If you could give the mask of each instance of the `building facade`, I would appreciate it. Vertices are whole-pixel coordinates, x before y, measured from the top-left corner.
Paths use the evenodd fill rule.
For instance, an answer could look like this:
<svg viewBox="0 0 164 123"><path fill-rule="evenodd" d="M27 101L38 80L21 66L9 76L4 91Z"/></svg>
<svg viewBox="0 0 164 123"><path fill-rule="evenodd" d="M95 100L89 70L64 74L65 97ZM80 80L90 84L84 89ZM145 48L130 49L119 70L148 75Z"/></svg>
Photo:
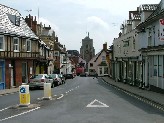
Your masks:
<svg viewBox="0 0 164 123"><path fill-rule="evenodd" d="M129 11L129 19L124 22L126 23L121 24L121 28L119 28L123 31L119 34L119 37L114 39L113 42L113 67L114 73L112 77L117 81L119 81L127 83L131 85L138 86L138 87L150 89L152 87L154 87L160 89L164 89L164 81L163 77L164 73L163 69L164 69L164 59L163 55L164 55L163 47L164 43L163 32L164 24L163 17L164 13L162 11L164 7L164 0L160 0L162 1L158 4L144 4L139 6L136 11Z"/></svg>
<svg viewBox="0 0 164 123"><path fill-rule="evenodd" d="M109 64L107 58L108 54L107 47L107 43L104 43L103 45L103 49L94 56L88 63L88 72L89 76L94 76L96 72L98 75L99 76L104 76L106 75L107 77L108 73L109 66L108 66Z"/></svg>
<svg viewBox="0 0 164 123"><path fill-rule="evenodd" d="M0 4L0 10L1 8L0 15L1 15L0 22L0 79L1 87L3 84L3 88L2 86L1 89L14 87L17 86L21 85L23 83L27 83L30 76L31 75L35 73L35 70L36 62L39 57L39 39L28 26L25 21L24 19L18 11L14 9Z"/></svg>

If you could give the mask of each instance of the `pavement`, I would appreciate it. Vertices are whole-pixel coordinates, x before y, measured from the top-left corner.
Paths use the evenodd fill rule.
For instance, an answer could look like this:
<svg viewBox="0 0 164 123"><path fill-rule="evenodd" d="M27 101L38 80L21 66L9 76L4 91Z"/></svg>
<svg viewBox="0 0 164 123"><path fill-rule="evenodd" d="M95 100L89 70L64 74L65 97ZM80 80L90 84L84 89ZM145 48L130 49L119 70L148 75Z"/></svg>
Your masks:
<svg viewBox="0 0 164 123"><path fill-rule="evenodd" d="M12 93L15 93L19 91L19 88L10 88L12 89L8 89L0 90L0 95L4 95Z"/></svg>
<svg viewBox="0 0 164 123"><path fill-rule="evenodd" d="M125 84L121 82L116 82L112 79L109 77L101 77L104 81L110 85L118 88L118 89L123 91L129 94L130 96L130 94L139 99L152 105L153 106L157 107L162 108L163 111L164 109L164 94L158 93L153 91L137 88L139 87L128 85L130 84Z"/></svg>

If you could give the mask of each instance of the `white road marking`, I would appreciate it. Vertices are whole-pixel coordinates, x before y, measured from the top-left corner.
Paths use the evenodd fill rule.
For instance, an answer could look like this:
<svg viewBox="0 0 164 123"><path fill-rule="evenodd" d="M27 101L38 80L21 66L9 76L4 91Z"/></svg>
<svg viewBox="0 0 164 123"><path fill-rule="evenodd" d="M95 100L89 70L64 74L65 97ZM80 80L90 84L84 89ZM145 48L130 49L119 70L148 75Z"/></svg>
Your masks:
<svg viewBox="0 0 164 123"><path fill-rule="evenodd" d="M1 112L5 110L10 108L11 107L7 107L5 108L0 110L0 112Z"/></svg>
<svg viewBox="0 0 164 123"><path fill-rule="evenodd" d="M109 107L109 106L101 102L96 99L95 100L91 102L91 103L86 106L87 107ZM94 105L95 102L98 102L100 104L98 105Z"/></svg>
<svg viewBox="0 0 164 123"><path fill-rule="evenodd" d="M60 94L62 95L56 99L60 99L64 97L64 94Z"/></svg>
<svg viewBox="0 0 164 123"><path fill-rule="evenodd" d="M22 116L20 115L26 114L39 109L41 107L36 107L36 108L29 110L25 112L23 112L19 114L14 115L3 119L0 119L0 121L3 121L14 118L15 117Z"/></svg>

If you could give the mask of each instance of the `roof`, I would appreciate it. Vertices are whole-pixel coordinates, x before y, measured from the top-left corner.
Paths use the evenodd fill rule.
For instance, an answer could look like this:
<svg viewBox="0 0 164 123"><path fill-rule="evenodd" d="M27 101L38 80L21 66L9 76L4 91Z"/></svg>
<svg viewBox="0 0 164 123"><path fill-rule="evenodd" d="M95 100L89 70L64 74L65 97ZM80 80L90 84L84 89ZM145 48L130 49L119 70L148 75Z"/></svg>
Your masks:
<svg viewBox="0 0 164 123"><path fill-rule="evenodd" d="M96 59L93 61L96 62L99 57L102 53L103 51L107 53L108 51L109 50L106 51L102 49L98 54L97 56L96 54Z"/></svg>
<svg viewBox="0 0 164 123"><path fill-rule="evenodd" d="M152 13L144 22L140 22L139 25L138 24L136 28L142 28L142 27L147 25L156 20L164 16L164 8L162 6L162 1L158 4L151 4L144 7L145 9L143 10L147 10L147 9L152 11Z"/></svg>
<svg viewBox="0 0 164 123"><path fill-rule="evenodd" d="M96 54L89 62L91 61L95 61L97 57L98 57L102 50Z"/></svg>
<svg viewBox="0 0 164 123"><path fill-rule="evenodd" d="M0 33L6 33L8 34L20 36L29 38L33 38L38 39L38 38L26 23L24 19L18 11L14 9L1 4L0 5L0 11L1 9L0 14Z"/></svg>

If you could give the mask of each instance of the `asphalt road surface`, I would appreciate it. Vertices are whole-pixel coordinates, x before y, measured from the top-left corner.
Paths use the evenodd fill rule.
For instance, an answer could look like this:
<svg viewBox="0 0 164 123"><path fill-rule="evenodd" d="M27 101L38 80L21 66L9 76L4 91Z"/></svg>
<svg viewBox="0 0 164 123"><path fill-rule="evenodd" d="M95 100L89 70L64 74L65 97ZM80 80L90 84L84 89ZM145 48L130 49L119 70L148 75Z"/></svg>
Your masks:
<svg viewBox="0 0 164 123"><path fill-rule="evenodd" d="M42 100L43 94L43 90L34 90L30 91L31 99L31 104L28 108L22 107L16 107L19 103L19 95L18 93L0 97L0 123L60 123L164 123L164 112L161 111L147 104L116 89L110 86L105 83L100 79L94 79L91 77L76 77L73 79L66 80L66 84L61 85L52 89L52 100Z"/></svg>

